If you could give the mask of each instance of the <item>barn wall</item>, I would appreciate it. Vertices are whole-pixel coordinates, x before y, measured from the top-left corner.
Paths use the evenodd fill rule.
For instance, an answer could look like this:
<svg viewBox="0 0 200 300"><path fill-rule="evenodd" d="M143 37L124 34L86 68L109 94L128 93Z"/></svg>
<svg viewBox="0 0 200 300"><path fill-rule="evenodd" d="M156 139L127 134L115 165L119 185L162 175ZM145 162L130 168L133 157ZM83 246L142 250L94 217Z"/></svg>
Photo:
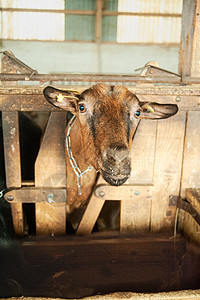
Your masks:
<svg viewBox="0 0 200 300"><path fill-rule="evenodd" d="M179 46L168 46L148 45L150 46L145 45L103 44L100 47L100 51L95 43L52 42L20 41L3 41L0 45L0 51L6 50L10 50L20 59L33 68L38 70L39 73L51 73L74 72L91 72L116 73L123 74L134 73L134 69L141 67L151 60L157 60L160 66L161 67L177 73L178 68L178 56Z"/></svg>

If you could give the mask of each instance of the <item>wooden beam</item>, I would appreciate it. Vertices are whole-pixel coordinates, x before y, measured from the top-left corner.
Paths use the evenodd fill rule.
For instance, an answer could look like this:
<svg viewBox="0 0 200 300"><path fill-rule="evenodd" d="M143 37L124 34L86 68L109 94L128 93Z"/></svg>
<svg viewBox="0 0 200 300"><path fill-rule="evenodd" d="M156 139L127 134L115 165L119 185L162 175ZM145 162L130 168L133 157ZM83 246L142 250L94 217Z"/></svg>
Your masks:
<svg viewBox="0 0 200 300"><path fill-rule="evenodd" d="M2 13L3 12L25 12L29 13L33 12L40 13L56 13L70 15L95 15L97 11L93 10L89 10L69 9L45 9L17 8L1 8ZM138 13L134 12L127 12L111 11L107 11L105 10L101 12L103 16L139 16L144 17L142 16L151 17L167 17L180 18L182 14L174 13L148 13L142 12Z"/></svg>
<svg viewBox="0 0 200 300"><path fill-rule="evenodd" d="M4 196L7 201L11 203L35 203L39 202L54 203L66 203L66 189L51 187L53 188L47 188L27 187L23 187L19 189L13 189L8 192L6 192Z"/></svg>
<svg viewBox="0 0 200 300"><path fill-rule="evenodd" d="M65 298L83 298L90 295L97 295L101 292L104 296L100 299L106 299L105 293L120 292L117 298L111 299L124 299L124 292L128 291L127 297L129 298L131 291L143 293L148 292L153 293L159 291L192 289L199 288L199 261L200 253L199 248L195 248L190 245L182 238L174 240L166 236L157 237L150 235L146 237L117 236L109 238L105 236L101 237L95 236L88 238L84 237L46 238L30 238L26 241L19 241L18 247L15 247L12 253L14 258L11 261L7 259L8 253L2 259L5 272L1 273L0 294L7 287L7 293L11 291L10 285L12 284L12 297L17 296ZM179 299L196 299L194 298L183 298L183 291ZM166 299L173 299L171 292ZM137 299L143 298L144 294L140 294ZM20 254L14 252L16 248ZM195 292L195 294L199 296L199 292ZM8 294L4 294L5 298ZM151 293L150 297L154 297ZM3 290L1 284L3 284Z"/></svg>
<svg viewBox="0 0 200 300"><path fill-rule="evenodd" d="M183 0L182 26L181 39L180 51L179 62L179 72L184 76L199 76L200 72L200 21L199 17L200 13L200 0Z"/></svg>
<svg viewBox="0 0 200 300"><path fill-rule="evenodd" d="M102 18L103 4L103 0L96 0L96 16L95 33L95 41L98 43L100 43L102 38L101 39L102 35Z"/></svg>
<svg viewBox="0 0 200 300"><path fill-rule="evenodd" d="M136 94L141 101L164 103L168 103L177 104L180 111L200 111L200 89L195 89L193 94L191 89L184 90L173 88L172 89L168 88L164 90L160 89L156 89L154 93L154 88L145 89L135 88L131 88L132 92ZM9 112L20 111L49 111L62 112L62 110L53 106L45 99L43 95L37 95L13 94L12 93L9 95L0 95L0 110ZM169 96L165 95L169 92ZM34 94L34 88L33 91Z"/></svg>
<svg viewBox="0 0 200 300"><path fill-rule="evenodd" d="M35 186L41 188L46 187L65 188L66 184L66 172L65 153L64 149L65 141L65 136L66 114L65 112L53 112L50 117L45 132L41 145L40 150L37 157L35 165ZM66 231L66 202L57 203L52 202L48 202L38 203L37 201L36 205L36 234L43 235L64 235ZM41 199L43 198L41 193ZM63 199L66 201L66 198Z"/></svg>
<svg viewBox="0 0 200 300"><path fill-rule="evenodd" d="M21 163L20 152L19 129L19 118L18 113L16 110L12 112L4 111L2 113L2 123L4 146L5 169L6 173L6 184L7 188L14 187L21 187ZM22 237L24 232L23 215L22 203L12 203L11 206L13 222L15 234ZM17 72L15 67L9 64L7 64L8 60L8 56L4 53L1 58L1 68L2 74L5 73L11 74ZM1 86L7 86L9 82L3 81ZM17 82L13 81L14 82L10 83L12 87L17 85ZM14 54L10 51L7 51L11 56Z"/></svg>

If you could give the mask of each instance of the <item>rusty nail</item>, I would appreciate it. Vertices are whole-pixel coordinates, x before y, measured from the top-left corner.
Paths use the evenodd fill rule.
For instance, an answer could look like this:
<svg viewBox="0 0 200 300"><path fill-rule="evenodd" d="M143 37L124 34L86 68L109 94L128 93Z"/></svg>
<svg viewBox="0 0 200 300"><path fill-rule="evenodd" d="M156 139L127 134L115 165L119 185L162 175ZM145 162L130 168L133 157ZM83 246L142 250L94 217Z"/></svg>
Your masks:
<svg viewBox="0 0 200 300"><path fill-rule="evenodd" d="M15 198L11 195L8 195L7 200L8 201L13 201L14 199Z"/></svg>

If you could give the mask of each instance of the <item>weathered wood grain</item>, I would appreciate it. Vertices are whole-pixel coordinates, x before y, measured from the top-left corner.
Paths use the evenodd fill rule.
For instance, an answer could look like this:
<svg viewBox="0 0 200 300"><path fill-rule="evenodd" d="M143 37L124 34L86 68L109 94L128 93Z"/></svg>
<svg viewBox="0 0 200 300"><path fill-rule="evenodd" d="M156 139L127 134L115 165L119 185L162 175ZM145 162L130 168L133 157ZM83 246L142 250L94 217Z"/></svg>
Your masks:
<svg viewBox="0 0 200 300"><path fill-rule="evenodd" d="M200 129L200 113L198 112L188 112L187 117L187 124L185 140L184 154L183 169L182 174L181 195L184 199L185 195L185 189L188 188L198 188L200 185L200 161L199 157L200 151L200 133L199 135Z"/></svg>
<svg viewBox="0 0 200 300"><path fill-rule="evenodd" d="M7 271L3 275L3 282L10 284L6 279L13 279L12 284L16 283L16 290L19 294L19 287L23 296L35 296L67 298L81 298L90 295L102 294L122 291L149 292L154 293L160 291L178 290L192 288L199 288L199 248L190 247L184 239L173 240L168 237L158 237L150 235L146 237L134 237L129 236L103 237L94 236L89 238L87 237L50 238L46 239L29 238L29 240L20 242L24 260L20 264L14 263L11 269L7 260L4 261L4 266Z"/></svg>
<svg viewBox="0 0 200 300"><path fill-rule="evenodd" d="M155 155L156 129L157 127L157 122L153 121L146 120L142 120L139 125L136 133L133 140L131 152L132 168L131 176L128 180L127 183L131 185L141 185L139 189L139 187L130 186L129 189L134 189L133 198L128 197L123 201L121 203L120 226L120 230L123 232L149 232L150 220L151 203L152 195L152 187L149 186L153 184L154 161ZM125 192L120 199L123 199L127 196Z"/></svg>
<svg viewBox="0 0 200 300"><path fill-rule="evenodd" d="M183 155L183 150L185 131L185 112L180 112L175 116L167 120L162 120L158 121L156 148L155 162L154 169L154 189L152 201L151 216L151 230L155 232L160 231L172 231L174 227L176 208L169 206L169 199L170 195L179 195L180 189L181 172Z"/></svg>
<svg viewBox="0 0 200 300"><path fill-rule="evenodd" d="M17 111L10 112L6 111L2 111L2 124L4 144L5 169L6 171L6 184L7 188L14 187L21 187L21 164L20 153L19 130L19 120ZM22 236L24 231L23 216L22 203L11 204L14 229L17 236ZM16 69L6 63L6 56L3 54L1 58L1 70L2 74L5 73L16 73ZM5 81L1 84L5 87L10 84L11 86L16 88L17 82L13 81L11 84ZM11 54L13 53L10 51L8 52Z"/></svg>
<svg viewBox="0 0 200 300"><path fill-rule="evenodd" d="M66 186L66 178L65 155L64 149L65 141L65 133L66 117L66 113L55 112L51 114L43 139L38 156L36 160L35 167L35 186L38 187L62 187L62 188ZM60 234L65 234L66 228L66 203L36 203L36 230L37 234L49 235Z"/></svg>

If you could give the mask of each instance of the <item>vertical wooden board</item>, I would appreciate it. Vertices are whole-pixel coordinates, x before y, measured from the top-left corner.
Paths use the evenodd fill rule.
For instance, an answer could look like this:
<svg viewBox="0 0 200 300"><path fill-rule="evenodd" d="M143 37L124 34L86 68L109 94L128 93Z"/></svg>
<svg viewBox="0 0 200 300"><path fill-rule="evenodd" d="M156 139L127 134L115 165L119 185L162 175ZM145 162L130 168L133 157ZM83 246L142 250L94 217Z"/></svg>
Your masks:
<svg viewBox="0 0 200 300"><path fill-rule="evenodd" d="M65 139L66 113L60 112L53 112L50 117L44 136L37 159L35 165L35 185L38 187L66 187L66 174L65 149L64 151ZM53 235L56 234L65 234L66 228L66 207L65 203L36 203L36 233L39 234Z"/></svg>
<svg viewBox="0 0 200 300"><path fill-rule="evenodd" d="M4 148L5 163L6 177L6 182L7 188L14 187L21 187L21 164L20 155L19 132L19 127L18 112L2 112L2 124L3 128ZM11 204L12 215L15 234L22 237L24 231L23 216L23 211L21 203ZM8 64L9 60L6 54L3 54L1 58L1 73L17 73L16 69L12 65ZM12 81L14 82L9 82L3 81L1 86L16 86L18 82ZM10 54L13 55L12 51L6 51Z"/></svg>
<svg viewBox="0 0 200 300"><path fill-rule="evenodd" d="M93 193L90 199L83 216L78 227L76 234L82 235L85 234L89 234L91 233L96 222L102 209L105 202L103 199L100 199ZM107 184L101 175L100 176L97 181L96 186L97 186L100 184Z"/></svg>
<svg viewBox="0 0 200 300"><path fill-rule="evenodd" d="M199 16L200 12L200 0L183 0L182 23L181 39L179 55L179 73L185 76L189 76L198 77L200 68L200 20Z"/></svg>
<svg viewBox="0 0 200 300"><path fill-rule="evenodd" d="M102 209L105 202L105 201L100 199L93 194L89 202L85 212L82 218L78 228L76 234L81 235L90 234L92 231L95 224Z"/></svg>
<svg viewBox="0 0 200 300"><path fill-rule="evenodd" d="M188 112L187 122L186 135L185 144L184 155L183 166L182 179L181 196L185 198L185 189L188 188L199 188L200 186L200 112L196 111L197 112Z"/></svg>
<svg viewBox="0 0 200 300"><path fill-rule="evenodd" d="M154 189L152 202L151 217L151 230L154 232L164 231L168 231L173 229L175 220L176 208L169 206L169 198L171 195L178 196L180 191L181 170L182 164L183 152L183 148L185 132L185 121L186 117L184 112L180 112L175 116L166 120L162 120L158 121L157 139L156 146L156 151L154 171Z"/></svg>
<svg viewBox="0 0 200 300"><path fill-rule="evenodd" d="M198 0L191 1L195 3L194 20L193 27L194 25L193 33L192 56L191 73L190 75L195 77L196 76L198 77L200 74L200 17L199 19L200 11L200 1Z"/></svg>
<svg viewBox="0 0 200 300"><path fill-rule="evenodd" d="M183 75L187 75L187 76L191 75L192 54L194 34L194 28L195 20L194 22L195 14L195 5L197 0L183 0L182 19L181 34L181 38L179 56L179 73Z"/></svg>
<svg viewBox="0 0 200 300"><path fill-rule="evenodd" d="M6 182L7 188L14 187L16 188L21 187L21 165L20 152L19 135L19 131L18 112L2 112L2 123L3 129L4 149L5 163L6 177ZM14 203L16 204L11 204L13 220L14 227L16 235L23 236L23 218L22 203Z"/></svg>
<svg viewBox="0 0 200 300"><path fill-rule="evenodd" d="M142 196L135 194L133 199L131 200L125 200L121 201L120 220L120 231L123 233L149 232L150 220L151 203L152 197L148 193L142 192ZM144 189L146 188L144 185Z"/></svg>
<svg viewBox="0 0 200 300"><path fill-rule="evenodd" d="M132 169L131 176L127 183L130 184L153 184L153 172L155 152L156 133L157 123L156 121L142 120L139 125L136 133L134 137L131 151ZM132 200L123 200L121 203L120 228L120 232L144 232L149 231L150 216L151 206L151 197L147 195L141 198L140 195L136 195Z"/></svg>
<svg viewBox="0 0 200 300"><path fill-rule="evenodd" d="M154 163L155 149L156 135L157 121L147 120L141 120L133 140L131 151L131 157L132 169L130 177L126 183L129 184L153 184L153 171Z"/></svg>

